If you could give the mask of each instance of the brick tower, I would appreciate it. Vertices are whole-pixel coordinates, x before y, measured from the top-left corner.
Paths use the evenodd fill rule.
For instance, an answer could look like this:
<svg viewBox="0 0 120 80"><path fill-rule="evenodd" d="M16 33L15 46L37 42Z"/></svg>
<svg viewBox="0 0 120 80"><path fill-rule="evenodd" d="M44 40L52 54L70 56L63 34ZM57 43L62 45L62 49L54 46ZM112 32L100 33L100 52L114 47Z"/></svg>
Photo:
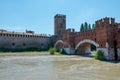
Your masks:
<svg viewBox="0 0 120 80"><path fill-rule="evenodd" d="M58 36L61 36L62 34L66 29L66 15L58 14L54 16L54 34Z"/></svg>
<svg viewBox="0 0 120 80"><path fill-rule="evenodd" d="M98 49L99 50L100 50L104 51L105 55L105 57L109 59L110 60L117 60L118 59L117 44L117 32L116 34L117 30L118 29L116 29L118 25L115 23L115 19L114 18L110 18L106 17L107 18L104 18L100 20L96 21L96 40L99 45L100 45Z"/></svg>

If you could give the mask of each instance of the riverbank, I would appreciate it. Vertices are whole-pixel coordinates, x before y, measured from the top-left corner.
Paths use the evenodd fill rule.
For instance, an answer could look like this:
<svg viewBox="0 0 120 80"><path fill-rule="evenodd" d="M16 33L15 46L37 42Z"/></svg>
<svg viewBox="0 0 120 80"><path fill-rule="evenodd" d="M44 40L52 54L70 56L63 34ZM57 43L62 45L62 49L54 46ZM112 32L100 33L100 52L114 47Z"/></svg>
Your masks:
<svg viewBox="0 0 120 80"><path fill-rule="evenodd" d="M46 55L50 55L50 53L46 51L44 52L0 52L0 57L7 56L37 56ZM58 54L57 52L56 55Z"/></svg>

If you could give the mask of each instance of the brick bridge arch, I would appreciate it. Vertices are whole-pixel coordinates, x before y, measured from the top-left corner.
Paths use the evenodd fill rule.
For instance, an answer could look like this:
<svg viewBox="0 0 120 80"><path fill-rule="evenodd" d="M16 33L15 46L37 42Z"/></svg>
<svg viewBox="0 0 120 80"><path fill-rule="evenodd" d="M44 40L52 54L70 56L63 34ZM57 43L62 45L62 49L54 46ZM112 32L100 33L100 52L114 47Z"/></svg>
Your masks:
<svg viewBox="0 0 120 80"><path fill-rule="evenodd" d="M93 45L97 48L93 48L96 50L99 46L99 44L92 40L88 39L84 39L84 40L79 41L76 46L75 49L75 53L74 54L88 55L91 54L91 46Z"/></svg>
<svg viewBox="0 0 120 80"><path fill-rule="evenodd" d="M58 40L55 44L54 46L57 50L58 52L63 46L64 48L64 42L62 40Z"/></svg>
<svg viewBox="0 0 120 80"><path fill-rule="evenodd" d="M59 40L55 43L54 47L56 47L58 43L60 43L64 44L65 43L61 40Z"/></svg>
<svg viewBox="0 0 120 80"><path fill-rule="evenodd" d="M78 48L81 44L88 43L92 44L97 47L99 47L99 44L92 40L88 39L85 39L81 41L76 45L75 50L78 49Z"/></svg>

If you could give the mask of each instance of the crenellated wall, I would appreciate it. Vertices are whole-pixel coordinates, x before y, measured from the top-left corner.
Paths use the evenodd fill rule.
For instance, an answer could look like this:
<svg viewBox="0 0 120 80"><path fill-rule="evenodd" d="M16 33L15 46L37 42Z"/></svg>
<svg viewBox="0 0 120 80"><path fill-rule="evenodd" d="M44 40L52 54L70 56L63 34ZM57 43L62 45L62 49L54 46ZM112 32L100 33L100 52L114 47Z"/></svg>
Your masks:
<svg viewBox="0 0 120 80"><path fill-rule="evenodd" d="M95 29L81 31L79 32L75 32L75 30L73 29L67 29L64 31L62 36L57 36L56 41L58 40L62 40L63 42L63 44L64 48L68 51L66 52L70 52L70 49L73 48L74 48L75 51L76 49L75 47L80 43L83 41L84 42L86 40L88 40L95 43L99 45L100 46L95 47L98 49L96 50L101 50L103 51L105 56L107 60L120 60L120 23L116 23L114 18L105 17L105 18L98 20L95 22ZM85 43L82 44L84 44L83 46L79 45L78 47L79 49L78 51L82 52L83 49L84 51L85 52L90 52L89 47L91 46L85 46ZM95 46L94 44L87 41L85 42L91 44ZM86 50L88 51L85 51Z"/></svg>
<svg viewBox="0 0 120 80"><path fill-rule="evenodd" d="M50 36L49 36L38 34L23 33L11 32L6 32L8 31L4 32L2 32L4 31L0 32L0 48L9 49L21 49L36 48L40 50L47 49L48 49L50 45L50 40L51 42L50 38L51 40Z"/></svg>

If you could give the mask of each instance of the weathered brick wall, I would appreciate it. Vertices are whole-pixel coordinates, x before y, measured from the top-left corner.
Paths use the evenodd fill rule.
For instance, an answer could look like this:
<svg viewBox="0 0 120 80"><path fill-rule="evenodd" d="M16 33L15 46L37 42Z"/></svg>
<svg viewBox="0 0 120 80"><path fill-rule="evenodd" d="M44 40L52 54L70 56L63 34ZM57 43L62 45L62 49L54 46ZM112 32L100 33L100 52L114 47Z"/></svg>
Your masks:
<svg viewBox="0 0 120 80"><path fill-rule="evenodd" d="M41 36L31 36L27 37L22 35L23 36L17 36L19 35L15 36L9 36L9 34L4 34L0 33L0 48L13 49L22 49L31 48L46 49L49 47L50 41L50 37L43 36L39 37Z"/></svg>
<svg viewBox="0 0 120 80"><path fill-rule="evenodd" d="M64 47L67 48L75 48L76 45L80 42L86 39L91 40L100 45L98 46L100 47L97 47L98 50L102 50L105 54L103 55L105 55L107 59L112 60L116 59L115 58L115 54L119 55L118 56L119 60L120 58L120 49L119 51L120 47L120 24L116 23L114 18L110 18L106 17L102 19L96 21L95 24L96 25L95 29L91 30L87 30L79 32L75 32L75 30L69 29L65 30L62 35L57 37L57 40L62 40L64 43ZM115 45L115 42L117 42L117 45ZM117 50L117 53L116 52Z"/></svg>
<svg viewBox="0 0 120 80"><path fill-rule="evenodd" d="M66 15L58 14L54 16L54 34L57 35L62 35L63 33L66 29Z"/></svg>
<svg viewBox="0 0 120 80"><path fill-rule="evenodd" d="M118 24L118 26L116 30L117 32L116 38L117 40L117 47L120 48L120 24ZM119 53L120 53L120 52L119 51Z"/></svg>
<svg viewBox="0 0 120 80"><path fill-rule="evenodd" d="M89 39L95 41L96 43L96 35L95 30L84 30L86 31L78 32L76 33L75 38L75 43L76 45L81 41L85 39Z"/></svg>

